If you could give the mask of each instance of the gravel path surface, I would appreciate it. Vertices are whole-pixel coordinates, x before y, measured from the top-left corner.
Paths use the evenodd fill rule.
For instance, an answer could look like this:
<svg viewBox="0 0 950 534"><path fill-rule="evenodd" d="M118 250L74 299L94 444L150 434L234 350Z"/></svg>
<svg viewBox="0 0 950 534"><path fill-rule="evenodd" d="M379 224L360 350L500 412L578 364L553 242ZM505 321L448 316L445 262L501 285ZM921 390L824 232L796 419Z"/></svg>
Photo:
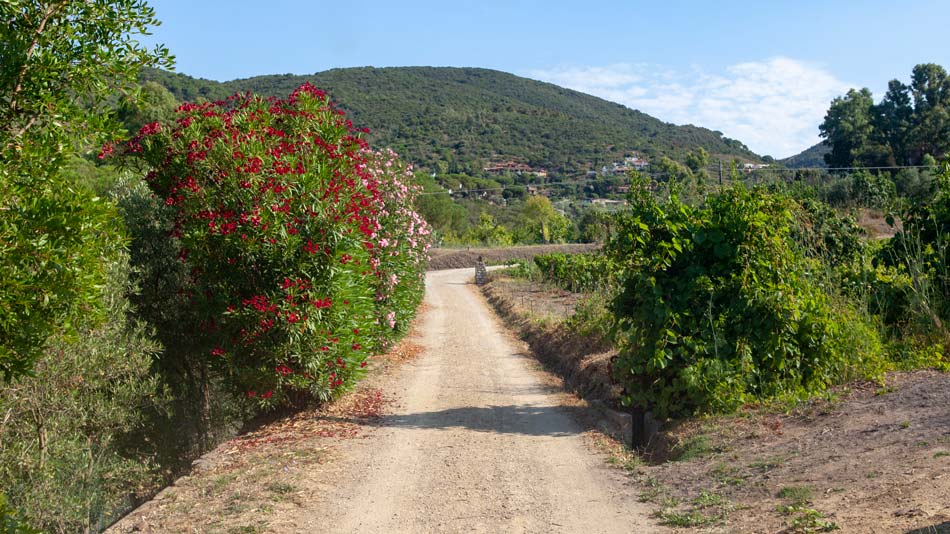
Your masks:
<svg viewBox="0 0 950 534"><path fill-rule="evenodd" d="M584 428L572 418L570 406L561 406L560 395L541 382L534 360L527 356L492 315L471 280L472 268L427 273L427 305L420 342L426 352L404 368L392 383L397 404L380 422L381 428L351 451L360 467L349 472L346 482L300 518L299 530L324 528L330 513L334 532L652 532L658 530L648 518L648 509L636 499L638 491L615 470L609 469L583 438Z"/></svg>
<svg viewBox="0 0 950 534"><path fill-rule="evenodd" d="M647 506L637 501L642 489L620 469L610 468L585 415L584 403L557 386L561 381L542 371L539 364L489 310L487 302L473 283L474 268L428 272L426 302L412 334L393 351L375 358L369 376L350 393L328 405L283 418L224 443L200 459L193 470L107 530L113 534L202 533L427 533L431 532L644 533L658 532Z"/></svg>

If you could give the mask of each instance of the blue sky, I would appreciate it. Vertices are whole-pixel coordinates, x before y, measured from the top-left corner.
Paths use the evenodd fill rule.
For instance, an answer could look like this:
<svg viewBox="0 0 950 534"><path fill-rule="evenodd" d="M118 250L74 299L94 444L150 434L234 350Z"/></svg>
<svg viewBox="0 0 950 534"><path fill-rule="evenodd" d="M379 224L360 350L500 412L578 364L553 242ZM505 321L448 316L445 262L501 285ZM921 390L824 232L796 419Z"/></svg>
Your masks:
<svg viewBox="0 0 950 534"><path fill-rule="evenodd" d="M435 65L491 68L570 87L633 107L669 122L706 126L743 141L756 152L785 158L818 141L818 127L831 99L852 87L870 87L878 99L891 78L907 80L914 64L932 62L950 67L950 48L943 28L950 19L950 2L933 0L899 2L874 0L776 1L617 1L573 2L524 0L363 2L269 0L149 0L162 24L148 41L164 43L177 58L177 72L221 81L264 74L307 74L338 67Z"/></svg>

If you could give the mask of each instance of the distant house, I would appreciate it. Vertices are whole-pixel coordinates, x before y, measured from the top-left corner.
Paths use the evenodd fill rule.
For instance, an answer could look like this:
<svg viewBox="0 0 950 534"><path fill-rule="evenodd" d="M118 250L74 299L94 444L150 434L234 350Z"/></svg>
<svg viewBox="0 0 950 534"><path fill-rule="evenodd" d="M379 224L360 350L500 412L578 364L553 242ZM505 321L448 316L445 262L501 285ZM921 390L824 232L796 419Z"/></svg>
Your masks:
<svg viewBox="0 0 950 534"><path fill-rule="evenodd" d="M757 170L764 169L770 167L770 164L765 164L745 163L742 168L744 172L751 172Z"/></svg>
<svg viewBox="0 0 950 534"><path fill-rule="evenodd" d="M626 205L626 201L601 198L591 199L590 203L595 206L604 207L618 207L624 205Z"/></svg>
<svg viewBox="0 0 950 534"><path fill-rule="evenodd" d="M628 168L636 169L637 171L641 171L645 169L650 165L648 161L638 156L631 156L625 158L624 162Z"/></svg>
<svg viewBox="0 0 950 534"><path fill-rule="evenodd" d="M628 156L621 162L614 162L609 169L605 166L602 170L603 175L609 175L620 176L625 175L632 171L641 171L649 167L650 163L646 160L638 156Z"/></svg>

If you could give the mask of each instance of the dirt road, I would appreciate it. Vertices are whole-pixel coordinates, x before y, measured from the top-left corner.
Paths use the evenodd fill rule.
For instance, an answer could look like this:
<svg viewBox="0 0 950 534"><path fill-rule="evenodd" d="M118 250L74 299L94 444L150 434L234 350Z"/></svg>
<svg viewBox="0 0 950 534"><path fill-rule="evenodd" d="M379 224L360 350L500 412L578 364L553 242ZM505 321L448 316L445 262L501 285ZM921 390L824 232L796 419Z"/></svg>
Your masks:
<svg viewBox="0 0 950 534"><path fill-rule="evenodd" d="M178 481L108 530L113 533L205 532L362 533L488 532L647 533L659 531L638 499L641 491L621 470L608 467L582 423L579 401L559 389L494 316L472 281L474 269L428 272L425 310L413 336L407 342L418 356L398 364L379 367L355 391L331 405L281 420L223 444L200 460L194 472Z"/></svg>
<svg viewBox="0 0 950 534"><path fill-rule="evenodd" d="M538 381L536 366L499 325L470 281L472 269L432 272L427 275L427 311L422 324L424 355L404 369L396 381L398 407L381 421L382 428L361 443L366 461L350 484L336 491L299 527L319 529L331 509L344 512L333 520L335 532L652 532L646 508L636 500L637 488L626 486L622 476L604 466L604 459L591 452L581 436L583 429L559 402L558 396Z"/></svg>

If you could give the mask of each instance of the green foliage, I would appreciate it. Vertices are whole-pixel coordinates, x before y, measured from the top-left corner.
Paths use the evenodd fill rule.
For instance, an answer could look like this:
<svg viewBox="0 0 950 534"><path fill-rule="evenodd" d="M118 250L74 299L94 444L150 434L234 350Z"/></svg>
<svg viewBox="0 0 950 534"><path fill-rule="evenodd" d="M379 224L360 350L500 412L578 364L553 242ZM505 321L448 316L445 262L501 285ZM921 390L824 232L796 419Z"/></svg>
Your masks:
<svg viewBox="0 0 950 534"><path fill-rule="evenodd" d="M701 209L682 203L675 194L662 204L643 187L632 189L630 209L618 215L616 235L607 246L608 256L625 270L621 289L613 305L617 323L620 354L614 364L615 377L625 386L625 401L654 409L661 417L703 411L730 411L746 401L785 395L820 391L830 384L860 374L880 371L881 348L875 334L847 304L832 302L821 286L819 262L806 258L791 240L794 204L789 198L736 186L709 196ZM858 347L853 346L863 336L871 336Z"/></svg>
<svg viewBox="0 0 950 534"><path fill-rule="evenodd" d="M90 2L1 0L0 5L0 173L0 269L4 274L0 287L0 373L11 388L36 386L37 381L29 377L37 361L49 363L48 338L67 360L95 349L71 334L95 331L100 321L110 319L109 285L118 257L112 247L123 243L113 208L72 182L63 168L78 153L115 136L118 130L108 111L113 98L134 86L142 66L162 67L170 65L170 57L161 46L149 52L133 38L157 23L152 10L139 0L119 0ZM16 506L46 507L43 517L51 517L50 505L60 496L72 500L87 498L90 492L68 491L57 485L118 474L107 461L100 472L95 464L78 476L67 479L63 470L56 476L37 468L35 477L52 477L35 487L36 495L13 494ZM64 396L69 390L65 384L50 379L51 396ZM121 352L114 337L103 341L112 355ZM63 427L65 442L82 436ZM109 374L107 369L84 368L88 375ZM31 465L26 460L16 468L4 461L4 469L16 469ZM38 410L33 417L42 425L46 413ZM34 475L28 471L13 475L7 470L4 478ZM87 408L93 397L79 399L79 405ZM88 365L105 364L101 358L91 358ZM103 424L103 437L116 427ZM32 497L49 498L53 501L23 501ZM3 490L19 492L18 486L8 485ZM13 450L4 440L3 453ZM13 420L8 429L24 423ZM101 458L112 453L105 446ZM16 478L17 485L30 479ZM36 370L42 376L45 367Z"/></svg>
<svg viewBox="0 0 950 534"><path fill-rule="evenodd" d="M3 44L0 60L0 151L4 163L0 169L0 267L5 274L0 285L0 372L6 380L29 373L46 337L64 327L68 331L76 316L102 316L99 294L105 280L105 267L98 257L103 243L115 238L108 207L101 201L77 190L58 173L71 154L116 132L105 110L112 95L134 85L140 67L169 65L167 53L161 48L148 52L131 38L156 23L153 11L140 1L84 2L51 1L25 2L6 0L0 3L0 40Z"/></svg>
<svg viewBox="0 0 950 534"><path fill-rule="evenodd" d="M888 175L884 174L872 174L867 171L859 171L851 174L852 188L852 197L859 205L868 207L879 208L888 208L896 193L895 185Z"/></svg>
<svg viewBox="0 0 950 534"><path fill-rule="evenodd" d="M566 217L556 211L547 197L541 196L532 196L526 200L523 212L524 224L521 229L525 237L518 242L557 243L564 243L571 229L571 223Z"/></svg>
<svg viewBox="0 0 950 534"><path fill-rule="evenodd" d="M577 305L574 312L568 319L568 327L591 342L604 347L609 347L612 336L611 329L614 323L613 317L608 306L613 297L613 288L604 288L588 293Z"/></svg>
<svg viewBox="0 0 950 534"><path fill-rule="evenodd" d="M947 347L950 334L945 324L950 318L950 226L950 166L945 164L937 177L935 194L926 201L911 203L902 215L902 230L876 253L878 275L872 279L881 301L885 304L883 316L886 324L907 335L916 336L923 348L938 342Z"/></svg>
<svg viewBox="0 0 950 534"><path fill-rule="evenodd" d="M143 66L170 66L170 58L163 46L148 51L133 38L137 34L147 34L149 27L158 24L152 9L139 0L119 0L92 2L75 2L46 0L34 2L0 1L0 42L4 42L0 78L2 142L5 159L17 165L28 159L41 158L49 168L55 168L69 150L85 148L90 140L102 142L111 131L108 111L111 98L133 87Z"/></svg>
<svg viewBox="0 0 950 534"><path fill-rule="evenodd" d="M689 125L677 127L626 107L568 89L491 70L466 68L403 67L334 69L309 76L262 76L222 83L158 71L148 71L146 78L163 84L181 101L202 97L213 100L249 90L262 95L284 95L307 80L333 94L357 124L371 128L371 143L391 147L410 161L437 172L480 174L485 165L498 157L516 159L547 170L567 175L606 165L636 151L654 159L664 154L682 160L688 151L703 147L711 154L759 159L738 141L723 137L721 133Z"/></svg>
<svg viewBox="0 0 950 534"><path fill-rule="evenodd" d="M502 225L496 224L492 216L484 212L480 215L478 225L470 229L468 236L469 243L470 242L488 246L509 246L513 244L513 237L510 231Z"/></svg>
<svg viewBox="0 0 950 534"><path fill-rule="evenodd" d="M896 189L896 193L902 197L907 199L911 202L918 202L927 200L933 195L935 183L931 169L902 169L893 175L893 179Z"/></svg>
<svg viewBox="0 0 950 534"><path fill-rule="evenodd" d="M608 257L599 252L594 253L574 254L553 253L534 256L534 261L544 280L555 284L567 290L574 292L587 292L612 286L616 281L616 266Z"/></svg>
<svg viewBox="0 0 950 534"><path fill-rule="evenodd" d="M944 157L950 152L950 77L942 66L931 64L919 64L913 68L910 87L895 79L889 83L888 90L881 102L875 105L869 89L851 90L844 96L833 100L820 129L830 151L823 157L831 167L915 165L922 164L927 156Z"/></svg>
<svg viewBox="0 0 950 534"><path fill-rule="evenodd" d="M807 485L803 486L792 486L784 487L778 492L778 497L789 501L795 505L804 505L810 502L815 491L814 487Z"/></svg>
<svg viewBox="0 0 950 534"><path fill-rule="evenodd" d="M156 462L169 472L177 473L189 467L192 460L219 442L231 436L248 415L243 403L243 396L235 395L212 369L201 350L200 340L195 338L189 329L191 324L198 320L188 300L189 279L187 266L178 259L179 245L169 236L174 226L174 210L153 194L143 179L126 172L115 182L109 194L119 206L124 222L132 238L129 246L134 280L139 290L130 295L136 319L148 324L162 346L161 355L152 361L152 372L168 386L170 400L168 410L145 409L146 427L142 432L155 447Z"/></svg>
<svg viewBox="0 0 950 534"><path fill-rule="evenodd" d="M116 112L117 118L129 133L137 133L144 125L156 122L167 123L173 120L175 111L179 104L173 95L163 86L155 82L147 81L138 88L137 92L124 98L119 102Z"/></svg>
<svg viewBox="0 0 950 534"><path fill-rule="evenodd" d="M796 487L788 487L781 489L778 496L792 503L778 506L777 511L790 517L788 532L798 534L809 534L823 532L830 532L840 529L838 525L833 522L825 520L825 515L819 511L808 507L814 488L810 486L800 486Z"/></svg>
<svg viewBox="0 0 950 534"><path fill-rule="evenodd" d="M725 518L720 515L708 515L696 510L691 510L687 512L666 509L661 511L657 514L663 525L681 528L690 528L710 526L721 522Z"/></svg>
<svg viewBox="0 0 950 534"><path fill-rule="evenodd" d="M114 209L109 203L86 192L66 185L47 182L30 185L17 181L9 181L0 186L3 206L0 210L0 256L4 274L0 279L0 371L6 381L30 373L34 360L41 352L46 338L55 331L74 332L74 322L79 315L92 319L102 316L102 287L105 283L109 258L114 255L113 244L122 237Z"/></svg>
<svg viewBox="0 0 950 534"><path fill-rule="evenodd" d="M690 151L685 158L685 166L690 169L695 179L700 182L705 182L708 178L708 172L706 169L709 164L709 155L703 147L699 147L696 152Z"/></svg>
<svg viewBox="0 0 950 534"><path fill-rule="evenodd" d="M10 507L4 494L0 493L0 533L5 534L39 534L39 531L32 528L23 523L16 511Z"/></svg>
<svg viewBox="0 0 950 534"><path fill-rule="evenodd" d="M456 241L468 231L470 225L465 207L453 201L447 191L437 184L433 179L422 173L416 173L415 181L422 187L421 193L415 198L415 208L432 227L438 243L439 238L451 241Z"/></svg>
<svg viewBox="0 0 950 534"><path fill-rule="evenodd" d="M820 127L821 134L832 149L825 157L826 163L832 167L848 167L854 165L862 165L870 163L864 159L873 133L872 116L873 98L869 89L859 90L851 89L844 97L838 97L833 100L824 120Z"/></svg>
<svg viewBox="0 0 950 534"><path fill-rule="evenodd" d="M809 198L804 198L791 205L796 223L790 227L790 236L807 256L820 260L824 264L834 267L853 264L862 260L866 248L863 238L863 231L856 223L853 217L840 214L825 203Z"/></svg>
<svg viewBox="0 0 950 534"><path fill-rule="evenodd" d="M125 295L129 290L127 256L112 254L109 259L105 292L107 311L106 321L77 318L78 336L73 339L52 335L35 366L34 377L24 377L0 390L0 401L5 415L0 430L0 485L26 522L46 532L99 531L131 506L130 497L143 494L152 489L157 477L150 459L130 435L140 430L146 407L161 407L162 399L157 377L150 375L151 358L158 352L158 346L149 339L143 326L127 320L130 309ZM122 242L114 242L113 248L121 248Z"/></svg>
<svg viewBox="0 0 950 534"><path fill-rule="evenodd" d="M610 234L610 216L606 211L595 209L588 209L583 211L577 223L578 231L578 241L588 243L602 243L607 240Z"/></svg>

